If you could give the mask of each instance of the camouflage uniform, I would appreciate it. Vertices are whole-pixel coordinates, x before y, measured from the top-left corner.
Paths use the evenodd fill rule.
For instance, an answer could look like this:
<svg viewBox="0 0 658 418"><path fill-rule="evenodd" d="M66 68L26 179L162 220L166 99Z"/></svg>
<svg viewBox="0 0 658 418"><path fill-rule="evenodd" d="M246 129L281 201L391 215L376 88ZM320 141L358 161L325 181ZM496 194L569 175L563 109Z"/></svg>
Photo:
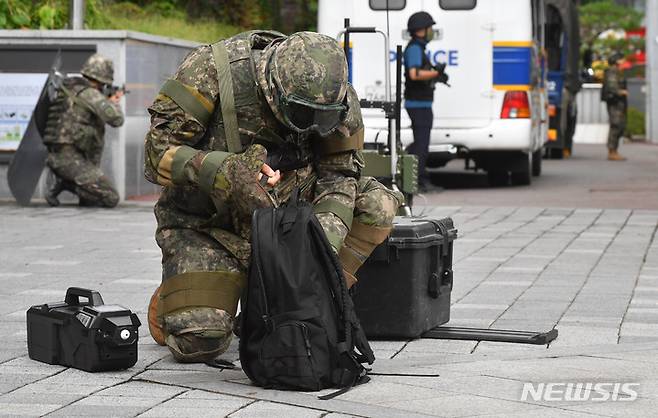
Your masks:
<svg viewBox="0 0 658 418"><path fill-rule="evenodd" d="M212 46L200 46L188 55L173 77L179 93L165 86L150 108L151 126L145 141L145 175L148 180L164 186L155 210L158 225L156 239L163 252L163 282L151 302L159 300L157 312L164 326L164 336L157 336L153 329L159 327L150 316L149 322L154 338L161 343L163 338L178 361L203 361L222 353L230 340L233 319L249 266L251 214L255 208L285 203L295 187L299 187L304 197L314 202L317 215L330 241L344 263L347 274L351 277L377 244L385 239L402 198L373 179L359 176L364 163L359 151L363 136L363 125L357 96L350 85L330 82L346 78L345 60L339 46L330 38L312 33L298 33L288 38L276 32L250 31L223 41L230 66L242 153L228 155L229 146L220 104L224 97L219 94L218 72ZM282 85L301 78L317 103L345 100L350 107L341 124L328 136L297 135L286 125L272 89L272 67L279 65L277 77ZM269 151L271 156L294 143L300 164L282 173L282 179L275 187L263 186L255 180ZM191 111L180 91L195 98L206 111ZM313 56L297 56L296 51L314 50ZM151 303L150 312L156 312Z"/></svg>
<svg viewBox="0 0 658 418"><path fill-rule="evenodd" d="M89 77L105 84L112 84L112 62L96 54L87 61L81 72L88 78L73 77L64 79L57 98L49 110L49 118L44 141L48 148L47 164L57 177L56 184L47 197L49 203L54 206L58 204L57 195L63 190L68 190L78 195L82 206L94 206L113 207L117 205L119 197L111 182L102 172L100 166L104 144L105 124L115 127L121 126L125 120L120 107L111 101L91 84Z"/></svg>
<svg viewBox="0 0 658 418"><path fill-rule="evenodd" d="M626 90L626 80L621 70L613 66L605 70L603 88L609 116L609 122L610 126L607 145L609 150L618 150L620 138L622 137L626 127L626 119L627 101L626 96L621 94L621 91Z"/></svg>

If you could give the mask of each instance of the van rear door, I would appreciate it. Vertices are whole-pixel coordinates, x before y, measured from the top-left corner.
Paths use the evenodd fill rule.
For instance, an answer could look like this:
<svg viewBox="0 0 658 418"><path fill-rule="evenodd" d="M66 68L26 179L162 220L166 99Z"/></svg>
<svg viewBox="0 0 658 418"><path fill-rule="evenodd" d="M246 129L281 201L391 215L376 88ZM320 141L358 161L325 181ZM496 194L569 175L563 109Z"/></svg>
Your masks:
<svg viewBox="0 0 658 418"><path fill-rule="evenodd" d="M486 0L458 0L442 1L436 0L436 15L433 10L427 10L436 16L437 26L442 32L442 39L428 44L431 62L447 62L446 72L449 76L451 88L441 84L436 85L434 107L435 127L448 128L470 128L487 126L491 122L493 109L493 63L493 4L497 2ZM467 11L474 3L475 7Z"/></svg>

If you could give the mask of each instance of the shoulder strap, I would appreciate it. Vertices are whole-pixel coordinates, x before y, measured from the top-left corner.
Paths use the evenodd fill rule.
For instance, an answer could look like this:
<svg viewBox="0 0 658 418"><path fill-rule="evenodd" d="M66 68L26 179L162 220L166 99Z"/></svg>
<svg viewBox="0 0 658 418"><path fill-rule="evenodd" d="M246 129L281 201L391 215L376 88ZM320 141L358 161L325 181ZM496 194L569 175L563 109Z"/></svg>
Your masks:
<svg viewBox="0 0 658 418"><path fill-rule="evenodd" d="M84 89L80 90L76 92L62 85L59 87L64 94L66 96L72 100L72 102L82 107L87 109L92 112L96 112L94 108L90 103L79 96L79 95Z"/></svg>
<svg viewBox="0 0 658 418"><path fill-rule="evenodd" d="M182 83L174 79L170 79L165 82L160 91L160 94L164 94L170 98L185 111L190 114L202 124L207 127L211 117L212 104L199 93Z"/></svg>
<svg viewBox="0 0 658 418"><path fill-rule="evenodd" d="M225 133L227 141L228 151L232 153L238 153L242 151L242 147L239 136L237 116L235 105L232 76L230 70L230 64L227 50L223 39L211 45L217 73L220 103Z"/></svg>

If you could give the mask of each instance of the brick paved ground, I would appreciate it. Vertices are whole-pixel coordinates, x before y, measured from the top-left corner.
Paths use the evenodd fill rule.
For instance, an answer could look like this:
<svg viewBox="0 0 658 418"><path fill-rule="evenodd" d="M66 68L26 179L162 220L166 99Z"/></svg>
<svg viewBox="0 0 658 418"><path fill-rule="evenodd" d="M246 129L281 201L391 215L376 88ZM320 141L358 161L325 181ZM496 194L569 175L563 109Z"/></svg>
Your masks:
<svg viewBox="0 0 658 418"><path fill-rule="evenodd" d="M144 323L147 298L159 281L159 251L153 240L154 222L150 207L128 205L112 211L37 207L26 209L4 204L0 209L0 330L4 337L0 346L0 415L105 416L219 416L246 417L443 416L489 415L494 416L646 416L655 414L658 402L658 244L655 234L658 223L658 211L507 207L440 207L424 211L427 216L452 216L461 234L455 246L455 283L450 325L545 330L557 326L561 335L550 348L496 343L425 340L373 343L378 358L373 371L382 373L437 374L441 377L373 376L373 381L331 401L319 401L315 394L265 390L251 386L241 371L220 371L201 365L174 364L167 350L151 342L146 326L142 326L138 364L128 371L92 374L30 361L26 348L25 311L31 305L61 299L69 285L99 289L107 303L120 303L135 310ZM639 398L632 402L617 402L521 400L523 382L640 382ZM224 358L237 361L235 343Z"/></svg>

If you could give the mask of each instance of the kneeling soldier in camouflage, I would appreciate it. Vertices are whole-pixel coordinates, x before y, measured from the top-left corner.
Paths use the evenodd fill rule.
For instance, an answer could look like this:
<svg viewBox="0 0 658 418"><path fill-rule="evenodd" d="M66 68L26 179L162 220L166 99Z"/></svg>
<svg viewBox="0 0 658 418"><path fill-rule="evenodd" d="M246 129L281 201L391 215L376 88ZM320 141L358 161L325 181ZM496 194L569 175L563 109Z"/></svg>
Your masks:
<svg viewBox="0 0 658 418"><path fill-rule="evenodd" d="M249 264L251 215L256 208L285 203L295 188L299 188L303 197L313 202L316 214L344 267L346 280L351 287L356 281L355 273L374 249L389 234L394 216L403 198L371 178L361 176L363 135L363 125L357 95L347 81L347 66L343 51L334 39L310 31L287 36L268 31L249 31L209 46L201 46L188 55L173 78L166 82L150 109L151 127L146 137L145 171L147 180L165 186L155 209L158 226L155 237L163 255L163 282L153 295L149 309L149 328L156 342L167 345L178 362L207 362L225 351L230 343L234 318Z"/></svg>
<svg viewBox="0 0 658 418"><path fill-rule="evenodd" d="M46 193L46 200L50 206L59 206L58 196L64 189L78 195L80 206L91 206L114 207L119 203L119 195L109 180L102 172L100 166L104 146L105 124L115 127L123 125L124 117L119 105L119 101L124 92L119 91L108 98L102 91L113 83L113 62L95 53L86 62L80 71L83 77L71 77L64 79L56 100L50 107L44 141L48 149L47 164L56 176L55 185Z"/></svg>

